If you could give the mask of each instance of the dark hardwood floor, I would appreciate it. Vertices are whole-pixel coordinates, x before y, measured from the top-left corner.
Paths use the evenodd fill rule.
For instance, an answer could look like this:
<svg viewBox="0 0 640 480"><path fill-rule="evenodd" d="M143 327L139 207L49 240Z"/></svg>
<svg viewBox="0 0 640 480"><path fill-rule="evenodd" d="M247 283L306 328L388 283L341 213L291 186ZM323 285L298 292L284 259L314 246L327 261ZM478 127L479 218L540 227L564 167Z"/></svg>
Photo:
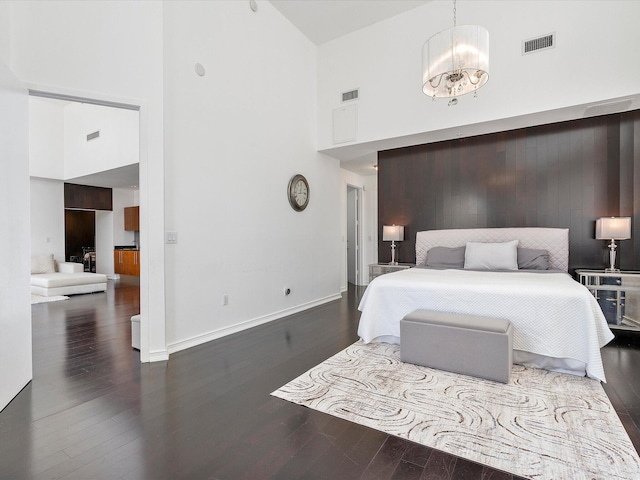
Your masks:
<svg viewBox="0 0 640 480"><path fill-rule="evenodd" d="M516 477L269 396L270 392L357 340L358 302L364 289L353 287L340 300L172 355L168 362L140 365L138 352L130 347L130 317L139 311L139 290L136 279L124 277L115 287L111 282L106 293L73 296L67 301L32 306L34 379L0 414L0 479L8 479L278 479L465 479L502 480ZM605 388L638 450L640 447L640 351L636 334L624 334L603 350L608 383Z"/></svg>

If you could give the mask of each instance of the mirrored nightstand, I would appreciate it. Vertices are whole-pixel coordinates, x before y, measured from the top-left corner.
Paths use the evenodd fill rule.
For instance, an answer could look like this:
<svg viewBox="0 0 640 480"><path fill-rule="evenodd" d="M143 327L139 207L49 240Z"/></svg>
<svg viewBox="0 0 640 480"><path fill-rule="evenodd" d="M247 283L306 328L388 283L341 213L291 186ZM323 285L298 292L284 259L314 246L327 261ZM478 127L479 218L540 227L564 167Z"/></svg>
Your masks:
<svg viewBox="0 0 640 480"><path fill-rule="evenodd" d="M369 283L378 276L388 273L415 267L415 264L405 263L401 263L397 265L393 265L386 263L378 263L374 264L369 264Z"/></svg>
<svg viewBox="0 0 640 480"><path fill-rule="evenodd" d="M577 269L576 275L579 282L589 289L598 301L610 327L619 329L640 331L640 272L632 271L607 272L600 270L593 270Z"/></svg>

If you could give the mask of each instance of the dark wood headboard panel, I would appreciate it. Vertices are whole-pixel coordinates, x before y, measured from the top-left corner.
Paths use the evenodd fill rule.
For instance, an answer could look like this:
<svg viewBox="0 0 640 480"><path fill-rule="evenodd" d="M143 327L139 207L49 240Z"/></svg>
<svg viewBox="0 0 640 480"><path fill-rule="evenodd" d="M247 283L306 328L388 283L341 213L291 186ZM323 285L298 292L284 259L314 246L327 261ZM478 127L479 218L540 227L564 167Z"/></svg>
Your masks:
<svg viewBox="0 0 640 480"><path fill-rule="evenodd" d="M621 268L631 270L640 269L640 135L640 111L623 113L527 128L493 134L379 152L378 157L378 249L380 262L390 262L390 242L382 242L382 225L405 225L405 241L400 243L397 251L399 262L413 262L415 258L415 236L417 231L450 228L522 227L554 227L570 229L570 270L577 268L603 268L608 258L606 242L594 239L595 221L600 216L632 216L632 239L618 242Z"/></svg>

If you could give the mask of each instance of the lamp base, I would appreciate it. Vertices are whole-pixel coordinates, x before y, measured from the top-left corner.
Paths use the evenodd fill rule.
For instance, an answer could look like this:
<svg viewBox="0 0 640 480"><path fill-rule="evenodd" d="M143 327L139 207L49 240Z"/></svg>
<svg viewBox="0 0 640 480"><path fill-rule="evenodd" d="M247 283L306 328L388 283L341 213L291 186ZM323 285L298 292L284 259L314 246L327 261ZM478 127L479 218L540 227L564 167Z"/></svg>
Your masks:
<svg viewBox="0 0 640 480"><path fill-rule="evenodd" d="M609 257L610 255L610 267L605 270L605 272L620 272L618 271L620 270L615 268L616 253L616 246L615 241L616 240L612 239L610 245L609 243L610 252Z"/></svg>
<svg viewBox="0 0 640 480"><path fill-rule="evenodd" d="M620 273L621 270L616 268L607 268L603 271L605 271L605 273Z"/></svg>
<svg viewBox="0 0 640 480"><path fill-rule="evenodd" d="M399 262L395 261L395 250L396 248L395 241L392 241L391 248L391 263L390 261L389 265L397 265L398 263Z"/></svg>

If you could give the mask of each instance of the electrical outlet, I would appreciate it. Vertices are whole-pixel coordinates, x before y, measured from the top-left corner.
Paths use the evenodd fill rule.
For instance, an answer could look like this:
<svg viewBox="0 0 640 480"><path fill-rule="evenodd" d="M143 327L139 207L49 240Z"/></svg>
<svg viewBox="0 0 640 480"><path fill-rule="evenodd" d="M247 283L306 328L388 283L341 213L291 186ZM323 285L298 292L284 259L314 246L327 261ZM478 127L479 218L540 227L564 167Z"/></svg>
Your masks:
<svg viewBox="0 0 640 480"><path fill-rule="evenodd" d="M224 306L228 306L229 304L229 296L228 294L224 294L222 298L222 305Z"/></svg>

